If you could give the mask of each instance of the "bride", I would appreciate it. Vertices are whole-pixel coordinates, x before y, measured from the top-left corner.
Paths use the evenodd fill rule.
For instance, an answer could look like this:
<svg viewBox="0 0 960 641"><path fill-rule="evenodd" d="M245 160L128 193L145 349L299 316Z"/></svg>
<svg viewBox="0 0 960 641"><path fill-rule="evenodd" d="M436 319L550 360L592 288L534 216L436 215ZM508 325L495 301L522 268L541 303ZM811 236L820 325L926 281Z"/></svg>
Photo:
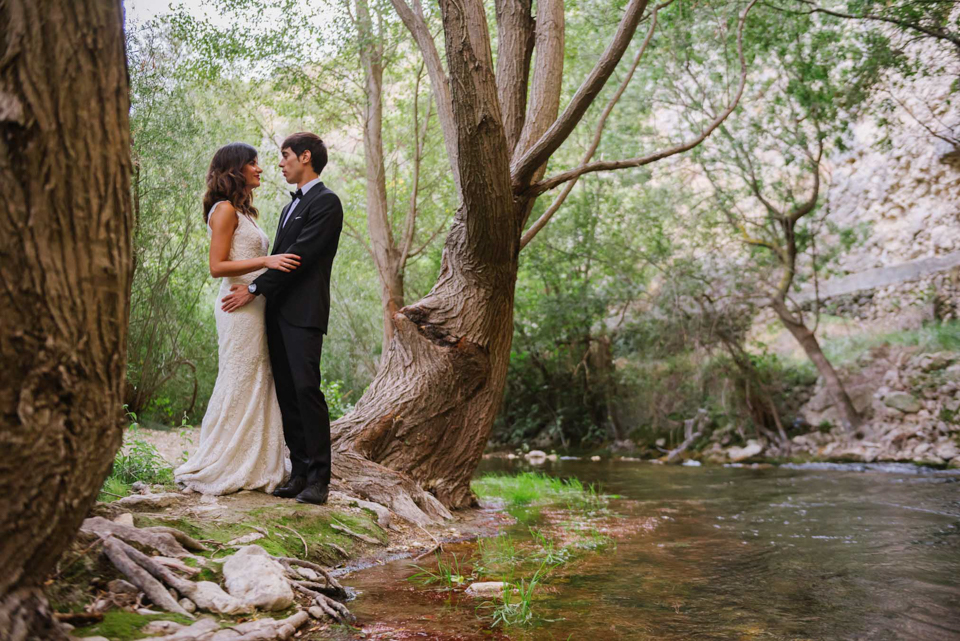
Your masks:
<svg viewBox="0 0 960 641"><path fill-rule="evenodd" d="M261 490L270 494L286 475L282 424L269 358L264 317L264 297L256 297L253 302L231 313L221 310L221 300L235 284L248 284L267 269L291 272L299 266L299 257L293 254L268 255L269 239L256 223L258 212L252 203L252 190L259 186L261 172L256 149L244 143L231 143L216 151L207 174L207 191L203 200L203 209L211 239L209 258L210 274L222 279L215 309L218 338L219 371L202 425L198 450L175 471L176 482L187 492L221 495L243 490Z"/></svg>

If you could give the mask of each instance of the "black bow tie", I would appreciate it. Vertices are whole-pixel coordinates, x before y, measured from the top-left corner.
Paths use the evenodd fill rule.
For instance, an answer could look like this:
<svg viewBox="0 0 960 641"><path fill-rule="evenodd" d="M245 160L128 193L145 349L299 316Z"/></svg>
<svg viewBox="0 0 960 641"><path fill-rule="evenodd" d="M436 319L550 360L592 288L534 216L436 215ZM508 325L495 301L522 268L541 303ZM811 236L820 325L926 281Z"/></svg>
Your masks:
<svg viewBox="0 0 960 641"><path fill-rule="evenodd" d="M303 193L301 189L298 189L298 190L294 192L290 192L291 200L295 200L299 199L303 197Z"/></svg>

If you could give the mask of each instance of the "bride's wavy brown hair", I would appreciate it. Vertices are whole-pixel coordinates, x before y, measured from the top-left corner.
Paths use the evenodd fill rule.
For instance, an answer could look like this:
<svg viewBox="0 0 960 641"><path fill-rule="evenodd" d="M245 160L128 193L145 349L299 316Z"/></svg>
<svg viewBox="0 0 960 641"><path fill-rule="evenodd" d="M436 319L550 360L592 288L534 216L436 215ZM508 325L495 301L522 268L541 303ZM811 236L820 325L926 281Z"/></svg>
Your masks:
<svg viewBox="0 0 960 641"><path fill-rule="evenodd" d="M246 180L242 172L246 165L257 160L258 151L248 143L234 142L219 148L214 155L207 173L206 180L207 190L203 198L203 215L206 223L211 209L215 203L226 200L230 202L238 212L257 218L259 212L253 205L252 193L246 189Z"/></svg>

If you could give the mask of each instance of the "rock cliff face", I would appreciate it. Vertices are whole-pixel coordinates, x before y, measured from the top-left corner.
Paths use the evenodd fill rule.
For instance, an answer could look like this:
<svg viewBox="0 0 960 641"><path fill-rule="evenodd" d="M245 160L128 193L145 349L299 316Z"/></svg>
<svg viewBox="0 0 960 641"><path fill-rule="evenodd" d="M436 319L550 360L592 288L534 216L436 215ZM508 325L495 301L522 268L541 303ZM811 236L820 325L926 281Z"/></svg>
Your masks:
<svg viewBox="0 0 960 641"><path fill-rule="evenodd" d="M960 74L956 63L948 65L948 72L937 76L904 81L880 98L889 100L899 108L889 115L890 127L880 128L875 117L867 119L856 126L849 141L850 151L834 157L828 169L831 182L827 197L831 220L842 227L859 232L866 238L840 257L839 269L842 273L852 273L960 250L960 166L957 146L936 136L960 141L960 93L951 93L951 85Z"/></svg>

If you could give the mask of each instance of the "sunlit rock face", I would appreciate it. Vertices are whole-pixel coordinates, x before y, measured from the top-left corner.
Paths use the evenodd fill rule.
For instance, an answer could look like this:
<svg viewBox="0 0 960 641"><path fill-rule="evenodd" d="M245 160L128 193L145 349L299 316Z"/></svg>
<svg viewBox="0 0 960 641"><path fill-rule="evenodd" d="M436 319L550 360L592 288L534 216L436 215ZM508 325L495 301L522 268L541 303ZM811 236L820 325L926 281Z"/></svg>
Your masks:
<svg viewBox="0 0 960 641"><path fill-rule="evenodd" d="M840 272L853 273L916 259L960 251L960 147L952 143L960 140L960 94L951 92L951 85L960 74L960 62L953 51L937 51L928 47L923 54L931 67L944 70L935 76L913 79L891 78L876 100L897 107L885 115L893 125L880 128L878 116L866 118L855 126L849 141L850 151L834 156L828 166L831 184L827 197L831 220L841 227L857 231L859 240L839 260Z"/></svg>

